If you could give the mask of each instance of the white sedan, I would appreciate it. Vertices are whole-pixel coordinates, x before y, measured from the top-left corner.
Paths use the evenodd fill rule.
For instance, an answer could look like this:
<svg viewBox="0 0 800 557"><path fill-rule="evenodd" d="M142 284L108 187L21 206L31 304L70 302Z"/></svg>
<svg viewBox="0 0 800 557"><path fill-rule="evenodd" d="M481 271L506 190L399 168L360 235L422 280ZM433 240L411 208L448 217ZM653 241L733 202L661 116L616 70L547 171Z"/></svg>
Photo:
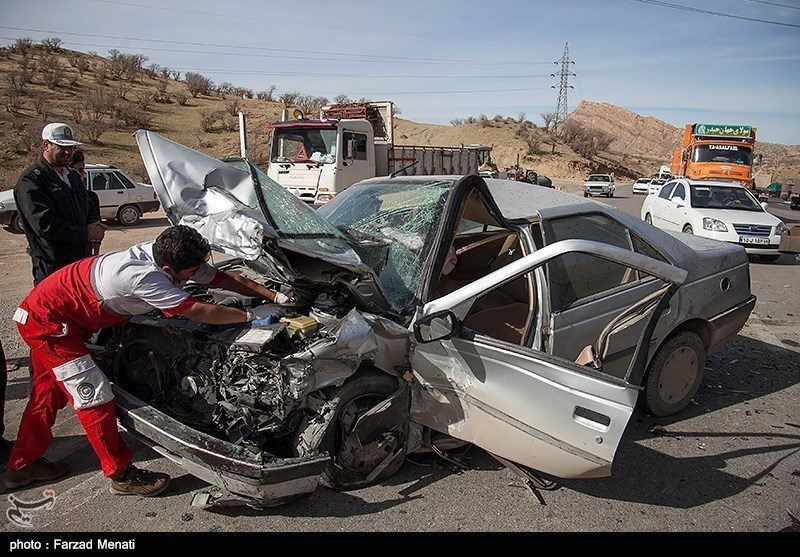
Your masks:
<svg viewBox="0 0 800 557"><path fill-rule="evenodd" d="M657 195L659 192L662 186L666 183L666 179L652 179L649 184L648 189L648 195Z"/></svg>
<svg viewBox="0 0 800 557"><path fill-rule="evenodd" d="M651 178L639 178L633 183L632 188L632 194L649 194L649 187L651 182Z"/></svg>
<svg viewBox="0 0 800 557"><path fill-rule="evenodd" d="M773 261L779 257L780 235L787 233L788 229L780 219L765 211L766 203L762 204L744 187L727 182L680 179L666 183L656 195L647 195L641 211L641 219L662 229L694 234L743 246L748 254L758 255L762 260Z"/></svg>

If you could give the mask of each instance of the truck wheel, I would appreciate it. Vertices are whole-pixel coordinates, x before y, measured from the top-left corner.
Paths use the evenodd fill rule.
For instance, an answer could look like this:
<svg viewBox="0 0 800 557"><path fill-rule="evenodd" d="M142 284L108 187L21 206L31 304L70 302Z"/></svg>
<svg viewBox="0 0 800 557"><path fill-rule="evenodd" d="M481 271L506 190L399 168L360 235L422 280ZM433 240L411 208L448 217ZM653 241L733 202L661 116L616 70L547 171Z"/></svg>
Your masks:
<svg viewBox="0 0 800 557"><path fill-rule="evenodd" d="M693 234L693 229L691 225L688 224L684 226L682 231L687 234Z"/></svg>
<svg viewBox="0 0 800 557"><path fill-rule="evenodd" d="M136 205L123 205L118 209L117 216L117 220L124 226L133 226L138 222L141 216L141 213Z"/></svg>
<svg viewBox="0 0 800 557"><path fill-rule="evenodd" d="M377 429L374 424L360 431L355 430L358 420L367 412L397 392L399 380L378 370L357 376L347 381L336 393L339 402L336 414L320 446L320 451L328 451L332 458L321 479L322 485L339 490L357 489L378 483L396 472L403 463L406 449L408 426L408 411L403 412L404 418L391 423L381 423ZM393 454L398 456L373 478L368 477Z"/></svg>
<svg viewBox="0 0 800 557"><path fill-rule="evenodd" d="M19 212L15 212L12 217L10 221L10 230L15 233L21 234L25 232L22 226L21 219Z"/></svg>
<svg viewBox="0 0 800 557"><path fill-rule="evenodd" d="M705 347L698 335L689 331L683 331L668 339L659 349L652 360L644 379L644 392L643 403L647 410L654 415L662 417L675 414L684 409L695 395L701 383L706 361Z"/></svg>

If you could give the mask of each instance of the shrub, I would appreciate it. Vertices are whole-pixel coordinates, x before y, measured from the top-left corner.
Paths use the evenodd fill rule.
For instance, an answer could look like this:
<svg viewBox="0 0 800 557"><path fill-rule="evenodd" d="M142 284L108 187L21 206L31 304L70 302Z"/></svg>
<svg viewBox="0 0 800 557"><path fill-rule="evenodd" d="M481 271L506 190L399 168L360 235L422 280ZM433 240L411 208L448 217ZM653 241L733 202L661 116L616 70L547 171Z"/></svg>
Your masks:
<svg viewBox="0 0 800 557"><path fill-rule="evenodd" d="M486 115L482 113L478 116L477 121L478 126L482 128L487 127L489 123L489 121Z"/></svg>
<svg viewBox="0 0 800 557"><path fill-rule="evenodd" d="M226 103L226 110L229 115L233 116L237 115L241 108L241 101L238 97L234 97Z"/></svg>
<svg viewBox="0 0 800 557"><path fill-rule="evenodd" d="M185 78L185 82L191 95L196 98L199 95L208 95L213 87L213 81L206 77L198 73L192 72L187 72Z"/></svg>
<svg viewBox="0 0 800 557"><path fill-rule="evenodd" d="M83 125L84 136L88 139L89 142L95 144L100 142L100 137L107 131L108 125L102 117L91 117L86 119L85 123Z"/></svg>
<svg viewBox="0 0 800 557"><path fill-rule="evenodd" d="M59 38L53 37L43 39L40 43L47 51L52 52L60 52L63 41Z"/></svg>
<svg viewBox="0 0 800 557"><path fill-rule="evenodd" d="M200 119L199 126L202 132L210 133L214 131L214 125L217 120L217 113L206 113L208 112L202 114Z"/></svg>
<svg viewBox="0 0 800 557"><path fill-rule="evenodd" d="M29 37L22 38L16 39L10 48L11 52L17 54L27 54L32 49L34 45L33 40Z"/></svg>
<svg viewBox="0 0 800 557"><path fill-rule="evenodd" d="M49 100L47 96L41 93L37 93L31 98L34 109L34 111L41 119L45 121L49 120L50 112L50 105Z"/></svg>
<svg viewBox="0 0 800 557"><path fill-rule="evenodd" d="M460 118L455 118L450 121L451 125L455 126L456 127L463 126L464 124L464 120Z"/></svg>
<svg viewBox="0 0 800 557"><path fill-rule="evenodd" d="M182 91L175 94L176 100L180 106L187 106L188 100L189 97L184 93Z"/></svg>
<svg viewBox="0 0 800 557"><path fill-rule="evenodd" d="M282 104L286 108L293 106L295 104L296 100L300 94L299 92L287 92L280 95L279 100Z"/></svg>

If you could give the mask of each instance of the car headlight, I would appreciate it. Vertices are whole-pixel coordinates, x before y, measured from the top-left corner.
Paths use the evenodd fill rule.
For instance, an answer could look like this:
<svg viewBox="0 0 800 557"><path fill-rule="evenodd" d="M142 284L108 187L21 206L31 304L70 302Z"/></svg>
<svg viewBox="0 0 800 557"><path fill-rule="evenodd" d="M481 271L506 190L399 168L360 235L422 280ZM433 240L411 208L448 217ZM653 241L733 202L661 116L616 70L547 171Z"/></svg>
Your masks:
<svg viewBox="0 0 800 557"><path fill-rule="evenodd" d="M782 222L777 225L775 230L775 234L780 235L788 234L790 232L789 231L788 227ZM2 208L2 203L0 203L0 208Z"/></svg>
<svg viewBox="0 0 800 557"><path fill-rule="evenodd" d="M720 220L708 217L703 217L703 229L708 230L714 231L727 232L728 229L724 222L720 221Z"/></svg>

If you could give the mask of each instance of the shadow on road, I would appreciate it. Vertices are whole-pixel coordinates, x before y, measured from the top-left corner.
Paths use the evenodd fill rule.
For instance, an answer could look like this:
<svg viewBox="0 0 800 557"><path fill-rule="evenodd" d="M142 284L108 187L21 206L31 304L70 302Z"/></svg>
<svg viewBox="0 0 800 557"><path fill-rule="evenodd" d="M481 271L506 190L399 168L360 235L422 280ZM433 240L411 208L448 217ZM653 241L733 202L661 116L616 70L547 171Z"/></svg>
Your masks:
<svg viewBox="0 0 800 557"><path fill-rule="evenodd" d="M109 221L106 223L109 227L110 230L123 232L129 230L152 228L161 228L171 226L169 220L165 217L154 217L150 218L144 217L134 225L130 226L123 226L115 221Z"/></svg>
<svg viewBox="0 0 800 557"><path fill-rule="evenodd" d="M781 462L800 453L800 425L776 419L771 428L760 431L724 431L738 426L721 424L716 432L686 430L681 424L703 414L719 413L721 420L730 415L724 409L742 403L743 420L754 413L779 413L781 409L762 409L753 403L763 396L786 389L800 382L800 353L742 335L738 335L709 357L702 385L690 406L676 416L660 418L638 411L631 420L615 457L612 477L596 480L563 480L562 486L596 497L678 508L690 508L731 497L761 482ZM758 462L769 462L747 478L726 471L731 460L754 455L765 455ZM670 454L651 448L653 444L664 447ZM714 454L695 454L707 451Z"/></svg>

